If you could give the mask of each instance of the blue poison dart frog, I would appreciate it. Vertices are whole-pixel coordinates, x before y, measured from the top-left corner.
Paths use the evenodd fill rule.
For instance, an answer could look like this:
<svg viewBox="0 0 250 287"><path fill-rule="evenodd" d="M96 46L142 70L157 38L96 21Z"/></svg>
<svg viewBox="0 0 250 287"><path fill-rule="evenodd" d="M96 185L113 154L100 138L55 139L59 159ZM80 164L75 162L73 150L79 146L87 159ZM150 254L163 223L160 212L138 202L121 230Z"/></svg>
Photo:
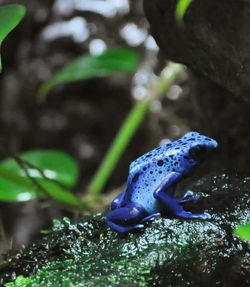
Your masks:
<svg viewBox="0 0 250 287"><path fill-rule="evenodd" d="M218 145L216 141L197 132L189 132L178 140L159 147L143 155L131 163L129 170L126 189L118 195L113 201L111 205L111 210L106 217L106 222L111 228L120 233L126 233L144 227L144 222L153 221L155 217L167 211L171 213L177 218L190 219L209 219L210 215L206 213L195 214L184 210L181 204L185 202L197 200L198 197L188 190L183 197L174 197L176 186L182 179L191 174L193 170L209 156L210 152L216 149Z"/></svg>

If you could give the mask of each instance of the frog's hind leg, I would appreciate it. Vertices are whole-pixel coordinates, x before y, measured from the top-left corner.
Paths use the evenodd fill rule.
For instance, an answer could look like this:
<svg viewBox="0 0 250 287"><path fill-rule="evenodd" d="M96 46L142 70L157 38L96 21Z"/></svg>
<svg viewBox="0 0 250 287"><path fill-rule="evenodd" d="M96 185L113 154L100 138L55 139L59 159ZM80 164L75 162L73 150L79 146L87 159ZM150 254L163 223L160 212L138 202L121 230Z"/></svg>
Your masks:
<svg viewBox="0 0 250 287"><path fill-rule="evenodd" d="M125 193L125 191L121 192L118 196L115 197L111 204L111 209L113 210L121 207L124 197Z"/></svg>
<svg viewBox="0 0 250 287"><path fill-rule="evenodd" d="M144 218L148 216L145 210L140 205L132 203L130 203L123 207L112 210L109 212L106 218L106 222L111 228L120 233L126 233L132 231L136 229L142 228L145 226L142 223Z"/></svg>

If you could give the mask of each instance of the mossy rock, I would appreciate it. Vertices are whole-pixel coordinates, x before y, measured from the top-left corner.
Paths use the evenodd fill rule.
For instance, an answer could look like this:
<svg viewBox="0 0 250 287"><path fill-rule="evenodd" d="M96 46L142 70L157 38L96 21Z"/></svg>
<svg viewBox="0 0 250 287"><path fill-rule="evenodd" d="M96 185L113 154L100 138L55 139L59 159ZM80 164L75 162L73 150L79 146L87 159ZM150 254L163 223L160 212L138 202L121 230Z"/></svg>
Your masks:
<svg viewBox="0 0 250 287"><path fill-rule="evenodd" d="M191 221L168 218L158 218L154 222L147 224L143 230L126 235L119 235L106 226L103 215L99 214L79 220L70 220L65 218L62 222L54 221L54 227L45 233L41 241L21 250L13 255L9 255L0 269L0 277L1 283L8 287L21 286L126 286L235 286L250 286L250 243L239 240L234 234L235 227L243 223L250 222L250 178L222 174L208 176L200 180L193 185L193 190L199 192L210 192L210 196L204 197L195 205L185 206L191 210L204 208L213 215L210 221ZM12 280L16 280L12 283L6 283Z"/></svg>

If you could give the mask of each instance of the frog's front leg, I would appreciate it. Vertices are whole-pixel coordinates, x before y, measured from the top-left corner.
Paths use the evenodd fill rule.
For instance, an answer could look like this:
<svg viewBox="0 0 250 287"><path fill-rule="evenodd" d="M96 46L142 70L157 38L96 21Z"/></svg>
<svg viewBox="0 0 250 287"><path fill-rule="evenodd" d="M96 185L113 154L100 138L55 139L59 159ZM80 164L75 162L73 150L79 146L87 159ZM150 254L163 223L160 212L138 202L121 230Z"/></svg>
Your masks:
<svg viewBox="0 0 250 287"><path fill-rule="evenodd" d="M150 219L146 211L139 204L131 203L130 203L126 205L126 206L112 210L109 212L105 220L110 227L116 231L120 233L126 233L136 229L144 227L143 223L147 217L148 221Z"/></svg>
<svg viewBox="0 0 250 287"><path fill-rule="evenodd" d="M154 197L164 204L174 215L180 218L193 219L209 219L210 215L206 213L200 214L194 214L190 212L185 211L181 205L175 199L168 195L167 191L169 187L170 187L181 179L181 174L176 172L172 172L167 176L157 188L154 192Z"/></svg>

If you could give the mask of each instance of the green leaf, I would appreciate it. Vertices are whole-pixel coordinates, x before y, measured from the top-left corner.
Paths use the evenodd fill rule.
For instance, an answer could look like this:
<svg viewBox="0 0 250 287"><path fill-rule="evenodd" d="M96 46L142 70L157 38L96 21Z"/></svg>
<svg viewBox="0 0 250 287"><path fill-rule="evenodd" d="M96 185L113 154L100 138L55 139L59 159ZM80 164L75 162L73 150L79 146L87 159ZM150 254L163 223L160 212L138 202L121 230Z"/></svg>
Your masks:
<svg viewBox="0 0 250 287"><path fill-rule="evenodd" d="M0 6L0 46L6 37L18 24L24 16L25 14L25 7L21 5L17 4L12 4L8 5ZM2 70L1 59L0 60L0 71Z"/></svg>
<svg viewBox="0 0 250 287"><path fill-rule="evenodd" d="M39 194L36 189L28 178L18 176L13 172L0 166L0 201L9 202L23 202L38 198L40 197Z"/></svg>
<svg viewBox="0 0 250 287"><path fill-rule="evenodd" d="M82 204L79 198L69 191L57 184L52 181L46 180L40 180L42 179L38 180L39 184L46 190L49 196L50 197L57 202L63 205L72 207L79 208L83 205Z"/></svg>
<svg viewBox="0 0 250 287"><path fill-rule="evenodd" d="M49 80L42 84L38 92L38 96L39 100L43 100L50 91L55 85L69 83L77 81L84 80L96 77L102 77L110 75L117 72L134 72L138 65L139 61L138 55L134 51L127 49L111 49L106 51L100 55L89 55L77 58L73 61L64 67L59 71Z"/></svg>
<svg viewBox="0 0 250 287"><path fill-rule="evenodd" d="M236 228L235 233L235 234L243 240L247 240L250 241L250 224L246 224L244 225L240 225L240 226Z"/></svg>
<svg viewBox="0 0 250 287"><path fill-rule="evenodd" d="M176 6L175 15L176 19L179 24L183 24L183 19L186 12L188 8L191 4L193 0L178 0L178 2Z"/></svg>
<svg viewBox="0 0 250 287"><path fill-rule="evenodd" d="M78 169L74 160L64 153L57 151L45 151L39 150L23 153L19 157L22 161L22 163L25 167L25 171L14 159L6 159L0 163L0 200L9 202L22 201L26 201L37 198L48 196L52 198L56 201L67 206L80 207L81 203L77 197L65 188L60 185L62 184L68 187L73 186L76 182L78 175ZM32 181L35 180L36 184Z"/></svg>
<svg viewBox="0 0 250 287"><path fill-rule="evenodd" d="M31 168L27 166L27 170L32 177L38 179L43 177L41 173L35 168L37 168L43 172L46 178L57 181L62 184L68 187L74 186L77 180L78 176L78 167L74 160L68 155L64 153L59 151L45 150L38 150L21 153L20 158L31 164ZM1 162L0 165L12 171L21 176L25 176L25 173L23 169L21 169L17 162L13 158L7 159Z"/></svg>

